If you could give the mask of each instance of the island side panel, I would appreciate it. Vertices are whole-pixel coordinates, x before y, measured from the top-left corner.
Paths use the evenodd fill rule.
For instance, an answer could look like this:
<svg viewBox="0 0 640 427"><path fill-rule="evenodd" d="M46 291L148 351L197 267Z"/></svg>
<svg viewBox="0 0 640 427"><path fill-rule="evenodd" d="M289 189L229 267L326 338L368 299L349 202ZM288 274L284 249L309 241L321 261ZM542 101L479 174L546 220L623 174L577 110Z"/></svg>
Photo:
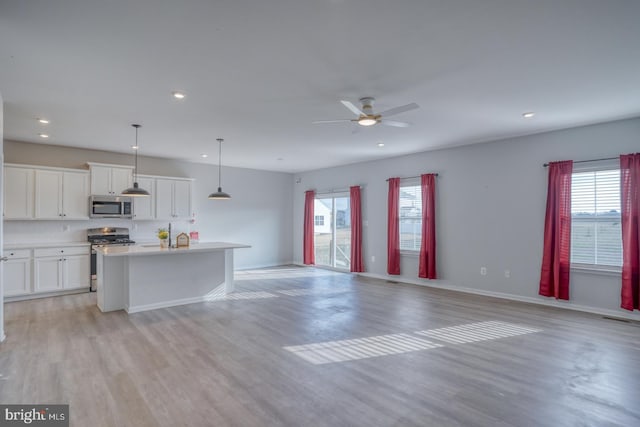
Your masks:
<svg viewBox="0 0 640 427"><path fill-rule="evenodd" d="M106 312L124 309L126 305L126 289L128 281L128 259L125 257L106 257L98 251L97 256L97 305L102 312Z"/></svg>
<svg viewBox="0 0 640 427"><path fill-rule="evenodd" d="M234 289L234 266L233 257L234 249L224 249L224 272L225 270L224 286L225 294L233 293Z"/></svg>
<svg viewBox="0 0 640 427"><path fill-rule="evenodd" d="M128 258L129 262L128 295L128 303L126 309L129 313L204 301L218 297L224 292L225 272L225 250L218 250L209 252L183 253L177 252L169 254L123 257L117 258Z"/></svg>

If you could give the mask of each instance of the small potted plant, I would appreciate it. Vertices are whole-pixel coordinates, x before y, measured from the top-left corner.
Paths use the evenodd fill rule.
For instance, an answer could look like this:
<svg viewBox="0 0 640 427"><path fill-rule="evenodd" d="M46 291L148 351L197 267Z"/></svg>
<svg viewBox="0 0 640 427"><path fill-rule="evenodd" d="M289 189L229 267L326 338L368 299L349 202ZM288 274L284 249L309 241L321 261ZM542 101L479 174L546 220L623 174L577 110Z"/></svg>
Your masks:
<svg viewBox="0 0 640 427"><path fill-rule="evenodd" d="M157 235L160 240L160 247L163 248L168 248L168 239L169 235L168 230L164 228L160 228L157 232Z"/></svg>

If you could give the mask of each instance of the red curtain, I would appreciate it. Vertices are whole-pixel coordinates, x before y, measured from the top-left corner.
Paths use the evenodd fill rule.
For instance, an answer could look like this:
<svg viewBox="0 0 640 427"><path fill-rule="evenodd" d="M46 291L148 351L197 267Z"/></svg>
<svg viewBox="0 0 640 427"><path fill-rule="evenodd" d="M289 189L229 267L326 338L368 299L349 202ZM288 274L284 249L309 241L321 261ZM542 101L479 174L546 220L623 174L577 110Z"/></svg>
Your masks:
<svg viewBox="0 0 640 427"><path fill-rule="evenodd" d="M620 155L621 183L622 236L623 256L621 302L621 307L628 310L640 309L640 227L639 223L640 213L640 153Z"/></svg>
<svg viewBox="0 0 640 427"><path fill-rule="evenodd" d="M421 243L419 263L419 278L437 279L436 268L436 235L435 212L435 174L422 174L421 179L422 207L422 222Z"/></svg>
<svg viewBox="0 0 640 427"><path fill-rule="evenodd" d="M400 275L400 257L399 220L399 204L400 178L390 178L389 181L388 204L388 233L387 242L388 258L387 273L391 275Z"/></svg>
<svg viewBox="0 0 640 427"><path fill-rule="evenodd" d="M303 263L309 265L315 265L314 240L314 213L315 191L310 190L305 192L304 222L303 241Z"/></svg>
<svg viewBox="0 0 640 427"><path fill-rule="evenodd" d="M359 186L352 186L350 189L350 201L351 223L351 272L364 272L364 267L362 253L362 226L361 203L361 195Z"/></svg>
<svg viewBox="0 0 640 427"><path fill-rule="evenodd" d="M544 247L539 291L540 295L566 300L569 298L570 262L571 220L571 184L573 161L549 162L549 174L547 200L544 233Z"/></svg>

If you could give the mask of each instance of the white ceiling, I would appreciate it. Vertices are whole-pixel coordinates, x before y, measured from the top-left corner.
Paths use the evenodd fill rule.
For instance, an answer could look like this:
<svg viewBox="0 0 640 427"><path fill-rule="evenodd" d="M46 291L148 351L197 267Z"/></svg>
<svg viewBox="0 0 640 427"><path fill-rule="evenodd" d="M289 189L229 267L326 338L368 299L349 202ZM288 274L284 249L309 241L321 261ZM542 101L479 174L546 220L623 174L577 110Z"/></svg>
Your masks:
<svg viewBox="0 0 640 427"><path fill-rule="evenodd" d="M135 136L130 123L142 123L139 139L141 154L217 164L217 137L224 137L223 165L294 172L509 137L640 115L640 0L397 0L266 0L162 0L0 0L0 90L5 102L5 139L43 143L38 132L52 135L45 143L129 152ZM356 123L313 125L312 120L351 118L352 114L338 102L343 98L356 103L361 96L375 96L377 111L416 101L422 108L393 117L415 124L407 129L378 126L358 129ZM177 102L170 95L173 90L184 90L188 98ZM35 122L37 117L48 117L52 123L46 127ZM528 121L520 116L527 110L538 114Z"/></svg>

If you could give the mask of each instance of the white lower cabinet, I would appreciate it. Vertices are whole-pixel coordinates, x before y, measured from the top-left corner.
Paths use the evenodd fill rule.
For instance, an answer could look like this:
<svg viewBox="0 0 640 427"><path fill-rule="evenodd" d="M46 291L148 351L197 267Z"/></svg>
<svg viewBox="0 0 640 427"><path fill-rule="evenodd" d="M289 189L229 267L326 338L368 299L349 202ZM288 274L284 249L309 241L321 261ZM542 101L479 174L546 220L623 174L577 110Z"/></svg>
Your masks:
<svg viewBox="0 0 640 427"><path fill-rule="evenodd" d="M70 290L87 289L90 285L90 250L88 246L61 246L57 247L40 247L25 249L8 249L3 252L7 259L4 265L3 273L4 297L16 297Z"/></svg>
<svg viewBox="0 0 640 427"><path fill-rule="evenodd" d="M3 267L3 275L4 295L8 297L13 296L26 295L32 293L31 280L31 249L24 250L6 251L4 255L7 257Z"/></svg>
<svg viewBox="0 0 640 427"><path fill-rule="evenodd" d="M90 286L90 255L75 255L71 256L66 256L63 260L63 289L71 289L86 288Z"/></svg>
<svg viewBox="0 0 640 427"><path fill-rule="evenodd" d="M42 257L44 258L35 258L34 263L34 269L35 273L34 282L34 292L49 292L62 290L62 258Z"/></svg>

